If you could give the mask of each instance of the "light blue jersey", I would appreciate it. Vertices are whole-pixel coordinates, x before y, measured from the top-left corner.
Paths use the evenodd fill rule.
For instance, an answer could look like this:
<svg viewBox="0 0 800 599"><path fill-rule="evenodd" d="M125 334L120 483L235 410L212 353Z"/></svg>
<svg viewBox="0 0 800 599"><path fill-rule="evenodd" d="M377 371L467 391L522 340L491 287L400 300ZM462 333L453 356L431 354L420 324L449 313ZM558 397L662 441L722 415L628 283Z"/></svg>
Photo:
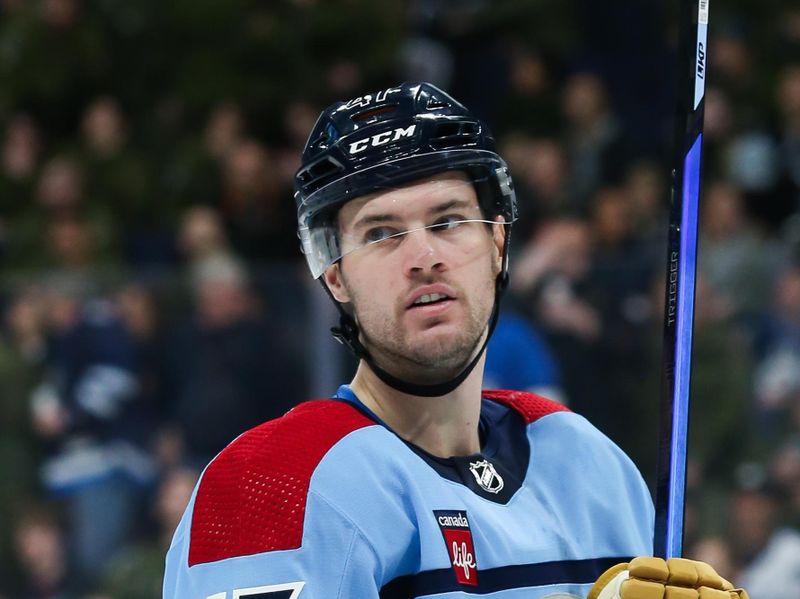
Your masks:
<svg viewBox="0 0 800 599"><path fill-rule="evenodd" d="M453 599L483 595L504 599L585 597L594 580L609 566L652 551L653 508L649 493L632 461L582 417L536 395L514 392L484 392L480 428L482 453L453 459L439 459L400 439L360 403L345 385L334 399L309 402L239 437L206 468L175 534L167 559L163 597L194 599L397 599L422 598Z"/></svg>

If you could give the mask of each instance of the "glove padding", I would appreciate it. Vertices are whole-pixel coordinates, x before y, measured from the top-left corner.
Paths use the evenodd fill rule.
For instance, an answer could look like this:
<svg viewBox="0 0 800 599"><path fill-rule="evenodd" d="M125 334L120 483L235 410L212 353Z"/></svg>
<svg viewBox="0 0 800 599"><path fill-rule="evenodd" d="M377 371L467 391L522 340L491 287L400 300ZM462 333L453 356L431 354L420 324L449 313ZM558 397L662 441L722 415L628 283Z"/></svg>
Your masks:
<svg viewBox="0 0 800 599"><path fill-rule="evenodd" d="M637 557L629 563L623 563L612 567L601 575L590 590L587 599L749 599L747 592L742 589L735 589L731 583L718 575L711 566L703 562L680 558L671 558L665 562L662 558L646 557Z"/></svg>

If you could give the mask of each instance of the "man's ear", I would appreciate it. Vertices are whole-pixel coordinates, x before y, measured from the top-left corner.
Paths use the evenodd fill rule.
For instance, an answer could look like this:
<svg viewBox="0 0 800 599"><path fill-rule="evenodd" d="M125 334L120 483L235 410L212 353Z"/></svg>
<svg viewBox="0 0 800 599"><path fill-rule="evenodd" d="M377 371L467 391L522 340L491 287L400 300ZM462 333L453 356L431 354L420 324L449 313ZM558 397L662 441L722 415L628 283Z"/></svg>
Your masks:
<svg viewBox="0 0 800 599"><path fill-rule="evenodd" d="M502 268L503 254L506 241L506 231L505 222L501 217L497 217L496 223L492 225L494 248L495 248L494 259L498 274Z"/></svg>
<svg viewBox="0 0 800 599"><path fill-rule="evenodd" d="M351 298L343 278L339 262L329 267L323 274L325 283L336 301L345 304L350 302Z"/></svg>

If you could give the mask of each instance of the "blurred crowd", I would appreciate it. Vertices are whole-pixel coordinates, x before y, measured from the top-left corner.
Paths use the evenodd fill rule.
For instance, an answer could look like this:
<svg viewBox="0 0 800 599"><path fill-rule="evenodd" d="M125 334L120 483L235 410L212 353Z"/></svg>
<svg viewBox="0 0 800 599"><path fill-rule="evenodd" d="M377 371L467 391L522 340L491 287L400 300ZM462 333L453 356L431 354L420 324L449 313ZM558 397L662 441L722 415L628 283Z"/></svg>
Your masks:
<svg viewBox="0 0 800 599"><path fill-rule="evenodd" d="M307 276L295 233L292 179L305 138L325 104L410 79L428 79L451 92L491 124L515 180L521 210L512 245L512 283L489 355L486 384L544 392L585 415L623 447L652 484L655 471L670 158L676 58L674 11L656 0L588 1L484 0L210 2L4 0L0 2L0 538L0 598L158 598L165 550L202 467L237 434L349 378L353 363L329 359L328 313L320 317L319 290ZM742 0L713 6L706 105L685 553L713 563L723 575L748 586L752 599L796 597L800 567L800 8L787 0L760 5Z"/></svg>

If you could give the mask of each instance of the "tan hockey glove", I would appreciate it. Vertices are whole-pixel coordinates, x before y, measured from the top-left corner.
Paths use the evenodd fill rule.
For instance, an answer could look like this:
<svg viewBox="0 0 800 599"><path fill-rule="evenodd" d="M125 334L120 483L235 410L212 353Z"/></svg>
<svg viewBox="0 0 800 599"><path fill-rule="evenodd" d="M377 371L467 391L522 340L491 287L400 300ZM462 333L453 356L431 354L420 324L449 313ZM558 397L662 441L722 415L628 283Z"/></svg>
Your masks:
<svg viewBox="0 0 800 599"><path fill-rule="evenodd" d="M711 566L703 562L679 558L672 558L666 561L660 558L646 557L637 557L629 563L623 563L612 567L601 575L590 590L587 599L749 599L747 592L742 589L734 589L732 584L717 574Z"/></svg>

